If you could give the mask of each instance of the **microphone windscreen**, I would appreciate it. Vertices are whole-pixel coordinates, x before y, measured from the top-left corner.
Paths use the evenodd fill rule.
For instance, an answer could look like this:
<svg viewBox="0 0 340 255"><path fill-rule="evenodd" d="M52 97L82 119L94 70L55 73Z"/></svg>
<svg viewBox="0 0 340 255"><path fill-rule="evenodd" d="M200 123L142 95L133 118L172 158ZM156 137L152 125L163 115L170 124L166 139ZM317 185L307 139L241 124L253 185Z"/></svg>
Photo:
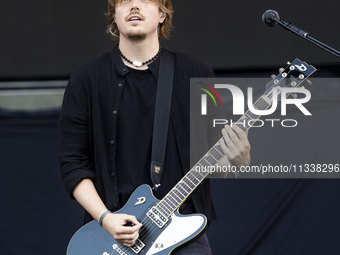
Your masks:
<svg viewBox="0 0 340 255"><path fill-rule="evenodd" d="M273 10L267 10L262 16L262 20L264 23L265 24L269 26L273 26L276 25L278 20L280 20L280 18L278 12L277 12Z"/></svg>

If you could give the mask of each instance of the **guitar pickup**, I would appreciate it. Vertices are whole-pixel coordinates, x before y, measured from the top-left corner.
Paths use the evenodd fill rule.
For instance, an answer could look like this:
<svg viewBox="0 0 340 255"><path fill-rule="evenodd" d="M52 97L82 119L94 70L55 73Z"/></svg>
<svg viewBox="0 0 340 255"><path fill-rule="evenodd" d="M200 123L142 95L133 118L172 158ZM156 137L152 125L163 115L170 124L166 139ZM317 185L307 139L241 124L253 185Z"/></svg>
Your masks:
<svg viewBox="0 0 340 255"><path fill-rule="evenodd" d="M145 246L145 244L139 239L137 239L135 243L135 244L130 247L136 254L140 253Z"/></svg>
<svg viewBox="0 0 340 255"><path fill-rule="evenodd" d="M161 213L159 211L156 207L152 207L147 213L147 216L160 228L165 227L163 226L167 223L168 219Z"/></svg>

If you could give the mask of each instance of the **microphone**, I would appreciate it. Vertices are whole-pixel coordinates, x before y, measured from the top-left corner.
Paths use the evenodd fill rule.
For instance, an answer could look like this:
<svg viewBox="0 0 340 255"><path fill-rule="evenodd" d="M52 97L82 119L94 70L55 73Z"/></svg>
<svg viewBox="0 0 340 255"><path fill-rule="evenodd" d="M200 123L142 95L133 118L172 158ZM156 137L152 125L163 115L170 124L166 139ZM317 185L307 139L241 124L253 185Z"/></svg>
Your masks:
<svg viewBox="0 0 340 255"><path fill-rule="evenodd" d="M302 30L303 29L298 28L289 22L285 21L280 19L278 12L277 12L274 10L267 10L262 16L262 20L266 25L271 26L271 27L276 25L277 24L281 25L283 28L297 34L298 35L306 38L309 33Z"/></svg>
<svg viewBox="0 0 340 255"><path fill-rule="evenodd" d="M291 23L280 19L278 12L274 10L267 10L262 16L262 21L263 21L265 25L272 27L278 24L283 27L283 28L296 34L315 44L316 45L332 54L338 57L340 57L340 52L310 36L309 33L295 26Z"/></svg>
<svg viewBox="0 0 340 255"><path fill-rule="evenodd" d="M267 10L262 16L262 21L263 21L265 25L272 26L276 25L277 23L280 19L279 15L276 11L272 10Z"/></svg>

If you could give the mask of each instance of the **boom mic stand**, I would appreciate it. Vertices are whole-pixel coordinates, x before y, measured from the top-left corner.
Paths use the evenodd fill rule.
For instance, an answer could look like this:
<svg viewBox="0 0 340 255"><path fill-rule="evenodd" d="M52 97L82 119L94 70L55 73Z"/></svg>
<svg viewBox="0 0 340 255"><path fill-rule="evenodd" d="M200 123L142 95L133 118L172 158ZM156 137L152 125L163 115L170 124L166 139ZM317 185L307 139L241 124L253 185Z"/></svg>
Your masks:
<svg viewBox="0 0 340 255"><path fill-rule="evenodd" d="M321 42L309 35L309 33L304 31L301 29L295 26L291 23L280 19L279 15L276 11L272 10L268 10L262 15L262 19L265 24L272 27L273 26L277 24L281 26L285 29L292 32L297 35L311 42L330 53L338 57L340 57L340 52L337 50L329 46L322 42Z"/></svg>

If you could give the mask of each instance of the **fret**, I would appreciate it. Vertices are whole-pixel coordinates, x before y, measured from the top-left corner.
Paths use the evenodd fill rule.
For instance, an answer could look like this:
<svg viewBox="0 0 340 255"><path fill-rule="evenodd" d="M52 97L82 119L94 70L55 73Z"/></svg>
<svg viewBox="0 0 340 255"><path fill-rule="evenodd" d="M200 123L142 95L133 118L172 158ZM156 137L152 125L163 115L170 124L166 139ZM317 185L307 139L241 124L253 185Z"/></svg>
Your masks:
<svg viewBox="0 0 340 255"><path fill-rule="evenodd" d="M190 183L191 182L193 186L193 187L186 183L191 189L194 189L195 187L194 181L193 183L188 176L186 176L182 179L188 179Z"/></svg>
<svg viewBox="0 0 340 255"><path fill-rule="evenodd" d="M172 204L171 206L168 199L163 199L162 201L162 205L163 203L167 204L165 205L164 206L166 207L166 205L167 205L169 205L167 207L169 208L170 208L170 211L173 211L176 207L176 205L173 209L172 206Z"/></svg>
<svg viewBox="0 0 340 255"><path fill-rule="evenodd" d="M176 188L177 187L173 188L173 192L172 192L175 196L179 198L179 200L178 204L180 204L184 197L179 196L181 195ZM177 200L176 201L177 203Z"/></svg>
<svg viewBox="0 0 340 255"><path fill-rule="evenodd" d="M233 123L235 125L242 129L244 131L245 131L250 127L247 127L247 123L249 119L252 119L248 116L247 116L246 112L237 122Z"/></svg>
<svg viewBox="0 0 340 255"><path fill-rule="evenodd" d="M245 132L251 127L249 126L247 127L245 122L245 125L237 125L236 123L237 126Z"/></svg>
<svg viewBox="0 0 340 255"><path fill-rule="evenodd" d="M182 183L180 183L176 186L179 186L177 188L179 192L185 196L186 197L190 192L187 191L187 189L186 191L184 187L180 185Z"/></svg>
<svg viewBox="0 0 340 255"><path fill-rule="evenodd" d="M199 183L205 176L200 172L202 171L196 171L195 169L195 173L193 173L194 175L197 179L198 181L199 179ZM200 177L196 175L195 174L199 174L200 176ZM203 169L203 166L202 167Z"/></svg>
<svg viewBox="0 0 340 255"><path fill-rule="evenodd" d="M181 199L181 198L177 196L177 194L175 192L175 188L173 188L170 192L169 194L179 206ZM178 202L177 199L174 197L176 197L180 200Z"/></svg>
<svg viewBox="0 0 340 255"><path fill-rule="evenodd" d="M162 213L165 215L167 215L172 212L164 205L162 204L164 203L159 203L157 208L163 211Z"/></svg>
<svg viewBox="0 0 340 255"><path fill-rule="evenodd" d="M210 165L208 160L207 160L205 156L203 159L202 157L202 161L204 161ZM205 166L208 166L204 164L203 163L203 162L201 163Z"/></svg>
<svg viewBox="0 0 340 255"><path fill-rule="evenodd" d="M180 195L184 197L181 197L181 200L185 200L183 199L187 196L181 192L177 186L179 185L176 185L175 190L176 190L175 193L177 191L176 195Z"/></svg>
<svg viewBox="0 0 340 255"><path fill-rule="evenodd" d="M162 209L164 208L162 206L160 209L159 205L159 203L156 208L161 212L159 213L161 213L165 216L170 215Z"/></svg>
<svg viewBox="0 0 340 255"><path fill-rule="evenodd" d="M216 144L211 150L211 154L212 154L216 161L216 163L214 165L224 156L224 154L222 150L222 149L219 144Z"/></svg>
<svg viewBox="0 0 340 255"><path fill-rule="evenodd" d="M169 199L167 195L164 199L165 200L167 200L169 205L172 207L174 206L175 207L171 209L174 210L177 206L178 205L174 204L170 198Z"/></svg>
<svg viewBox="0 0 340 255"><path fill-rule="evenodd" d="M213 146L211 150L213 155L215 155L218 160L220 160L224 155L223 151L222 150L222 149L219 144L215 144L217 145Z"/></svg>
<svg viewBox="0 0 340 255"><path fill-rule="evenodd" d="M190 175L195 178L192 181L192 183L195 183L193 184L198 185L200 181L191 171L187 174L188 176ZM194 180L195 179L197 182L198 183L193 182Z"/></svg>
<svg viewBox="0 0 340 255"><path fill-rule="evenodd" d="M170 211L170 213L174 211L177 208L178 204L179 203L173 203L171 199L169 198L172 197L168 194L167 196L163 198L163 200L158 203L157 207L160 206L164 207L167 205L164 205L165 203L168 204L170 209L167 211ZM165 215L167 215L166 213Z"/></svg>
<svg viewBox="0 0 340 255"><path fill-rule="evenodd" d="M191 190L189 186L185 184L186 183L182 181L177 185L181 185L179 186L186 191L184 192L187 192L188 195L191 191Z"/></svg>
<svg viewBox="0 0 340 255"><path fill-rule="evenodd" d="M199 179L194 176L194 174L190 171L187 175L190 180L195 184L193 185L198 185L200 181L199 180ZM192 176L194 179L191 180L189 177L190 176ZM198 183L195 183L196 182Z"/></svg>
<svg viewBox="0 0 340 255"><path fill-rule="evenodd" d="M206 159L210 165L215 165L218 161L217 159L216 161L216 157L215 159L211 153L209 153L207 157L206 158Z"/></svg>
<svg viewBox="0 0 340 255"><path fill-rule="evenodd" d="M184 177L182 183L184 183L189 189L191 193L191 190L195 188L195 187L188 186L190 185L185 181L184 182Z"/></svg>
<svg viewBox="0 0 340 255"><path fill-rule="evenodd" d="M253 107L259 110L264 110L271 106L272 105L268 103L265 98L262 98L266 96L264 96L260 97L253 105Z"/></svg>
<svg viewBox="0 0 340 255"><path fill-rule="evenodd" d="M246 115L249 117L249 120L256 119L258 119L260 116L253 113L248 110L245 114Z"/></svg>

